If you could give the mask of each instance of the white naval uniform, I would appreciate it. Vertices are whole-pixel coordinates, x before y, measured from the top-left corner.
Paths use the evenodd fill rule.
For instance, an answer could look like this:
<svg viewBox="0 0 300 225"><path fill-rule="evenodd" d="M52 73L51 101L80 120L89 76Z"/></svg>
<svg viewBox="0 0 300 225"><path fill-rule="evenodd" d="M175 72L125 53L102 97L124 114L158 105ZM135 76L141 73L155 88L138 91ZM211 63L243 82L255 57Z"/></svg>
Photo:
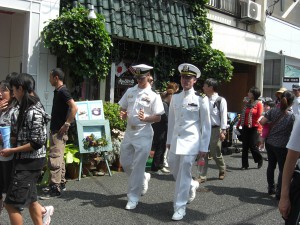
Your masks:
<svg viewBox="0 0 300 225"><path fill-rule="evenodd" d="M128 199L137 203L141 195L142 188L146 163L151 150L153 135L153 131L151 123L140 121L138 117L139 110L143 108L145 117L156 115L161 115L164 113L164 109L162 101L159 95L152 91L150 86L144 89L139 89L137 84L133 87L128 89L118 103L122 108L127 110L127 126L124 138L121 144L120 162L124 170L129 177L127 195Z"/></svg>
<svg viewBox="0 0 300 225"><path fill-rule="evenodd" d="M208 152L208 148L211 134L211 124L208 98L196 95L195 91L192 87L189 91L182 91L180 94L174 94L171 101L169 109L168 127L167 144L170 144L170 150L168 164L176 182L174 201L174 209L175 211L186 206L189 196L190 188L194 181L192 179L191 169L196 157L199 152Z"/></svg>
<svg viewBox="0 0 300 225"><path fill-rule="evenodd" d="M300 97L297 97L295 96L292 107L293 112L295 116L299 117L300 115Z"/></svg>

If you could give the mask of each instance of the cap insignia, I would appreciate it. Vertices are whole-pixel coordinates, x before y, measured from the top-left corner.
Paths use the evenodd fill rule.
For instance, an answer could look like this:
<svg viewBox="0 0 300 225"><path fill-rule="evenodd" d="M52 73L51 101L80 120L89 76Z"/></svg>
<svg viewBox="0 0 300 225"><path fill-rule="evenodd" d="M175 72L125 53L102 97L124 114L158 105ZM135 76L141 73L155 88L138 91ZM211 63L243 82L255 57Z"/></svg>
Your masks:
<svg viewBox="0 0 300 225"><path fill-rule="evenodd" d="M135 69L136 75L140 75L141 73L141 69L139 68L137 68Z"/></svg>
<svg viewBox="0 0 300 225"><path fill-rule="evenodd" d="M189 70L189 66L188 65L184 65L182 71L184 72L188 72Z"/></svg>

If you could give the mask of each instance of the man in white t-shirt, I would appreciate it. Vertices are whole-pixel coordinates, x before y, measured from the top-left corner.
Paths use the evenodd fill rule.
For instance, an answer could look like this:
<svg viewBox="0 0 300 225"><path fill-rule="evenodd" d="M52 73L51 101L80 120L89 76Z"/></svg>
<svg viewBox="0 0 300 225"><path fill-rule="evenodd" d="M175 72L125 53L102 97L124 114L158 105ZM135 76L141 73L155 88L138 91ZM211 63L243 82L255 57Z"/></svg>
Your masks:
<svg viewBox="0 0 300 225"><path fill-rule="evenodd" d="M295 198L291 204L290 197L290 190L291 182L295 169L296 164L299 170L300 166L300 159L299 161L300 153L300 144L299 140L300 126L300 118L298 117L295 122L293 128L288 145L287 143L288 152L285 163L282 178L281 196L279 204L279 210L283 218L287 219L286 224L299 224L300 216L300 198ZM295 173L295 176L300 176L300 172L298 169ZM293 220L293 222L289 220Z"/></svg>

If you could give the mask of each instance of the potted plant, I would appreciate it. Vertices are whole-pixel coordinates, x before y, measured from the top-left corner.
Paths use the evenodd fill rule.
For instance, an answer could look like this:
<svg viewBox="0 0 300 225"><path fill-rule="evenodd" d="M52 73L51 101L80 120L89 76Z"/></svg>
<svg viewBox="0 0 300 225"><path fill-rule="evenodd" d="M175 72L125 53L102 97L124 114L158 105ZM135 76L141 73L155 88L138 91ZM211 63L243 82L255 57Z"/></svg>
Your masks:
<svg viewBox="0 0 300 225"><path fill-rule="evenodd" d="M71 179L77 179L79 174L79 165L80 161L79 156L79 147L73 144L68 144L65 146L64 157L66 165L66 175Z"/></svg>

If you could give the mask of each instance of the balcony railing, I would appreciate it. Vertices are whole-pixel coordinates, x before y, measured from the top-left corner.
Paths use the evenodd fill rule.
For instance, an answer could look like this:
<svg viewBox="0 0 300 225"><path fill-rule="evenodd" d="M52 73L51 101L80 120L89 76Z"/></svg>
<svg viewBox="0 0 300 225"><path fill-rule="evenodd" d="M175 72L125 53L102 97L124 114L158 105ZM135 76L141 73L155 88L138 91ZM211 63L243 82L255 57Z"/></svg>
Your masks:
<svg viewBox="0 0 300 225"><path fill-rule="evenodd" d="M219 10L230 14L236 16L238 16L240 12L240 5L239 0L209 0L208 5Z"/></svg>

